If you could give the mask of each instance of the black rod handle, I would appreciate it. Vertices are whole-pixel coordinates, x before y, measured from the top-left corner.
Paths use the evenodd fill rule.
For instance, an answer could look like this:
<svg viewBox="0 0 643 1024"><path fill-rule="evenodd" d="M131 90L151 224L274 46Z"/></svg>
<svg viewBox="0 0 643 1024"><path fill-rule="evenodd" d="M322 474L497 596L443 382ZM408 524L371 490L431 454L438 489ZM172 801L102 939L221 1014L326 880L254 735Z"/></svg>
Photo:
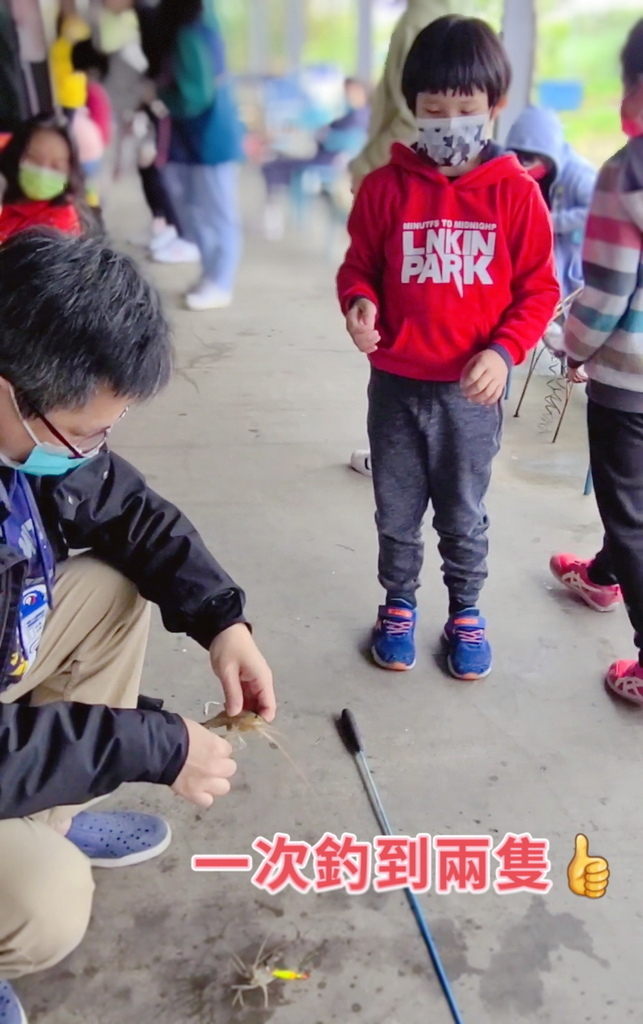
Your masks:
<svg viewBox="0 0 643 1024"><path fill-rule="evenodd" d="M363 743L360 735L355 717L350 710L344 708L337 723L340 734L347 748L351 754L356 755L360 753L364 753Z"/></svg>

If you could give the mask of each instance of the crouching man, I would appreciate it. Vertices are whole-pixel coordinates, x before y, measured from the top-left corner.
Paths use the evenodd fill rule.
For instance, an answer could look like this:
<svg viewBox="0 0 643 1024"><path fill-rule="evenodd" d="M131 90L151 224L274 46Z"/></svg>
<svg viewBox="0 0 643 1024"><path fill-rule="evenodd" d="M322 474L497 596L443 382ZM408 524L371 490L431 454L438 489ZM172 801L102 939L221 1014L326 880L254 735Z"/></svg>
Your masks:
<svg viewBox="0 0 643 1024"><path fill-rule="evenodd" d="M104 812L86 806L126 782L158 783L203 808L228 792L236 768L228 742L172 712L138 709L139 686L146 648L151 602L159 606L167 630L187 633L208 653L213 672L222 682L228 714L250 709L271 721L276 713L272 677L244 619L244 594L217 563L190 522L175 507L149 489L138 471L106 447L110 431L132 406L157 394L170 379L172 360L170 332L156 293L142 278L131 260L90 239L77 240L51 233L25 233L0 248L0 1018L3 1024L25 1024L26 1017L9 981L53 966L79 945L89 922L93 894L92 867L123 867L158 855L170 844L170 828L163 819L138 813Z"/></svg>

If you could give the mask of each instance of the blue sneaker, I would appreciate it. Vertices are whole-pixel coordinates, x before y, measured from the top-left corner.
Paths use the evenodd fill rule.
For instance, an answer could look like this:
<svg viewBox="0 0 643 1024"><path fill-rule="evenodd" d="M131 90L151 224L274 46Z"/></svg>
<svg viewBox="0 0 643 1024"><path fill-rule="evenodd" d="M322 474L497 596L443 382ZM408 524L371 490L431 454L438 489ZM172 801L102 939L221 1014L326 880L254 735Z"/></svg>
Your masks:
<svg viewBox="0 0 643 1024"><path fill-rule="evenodd" d="M28 1024L27 1018L23 1008L11 986L5 981L0 981L0 1024Z"/></svg>
<svg viewBox="0 0 643 1024"><path fill-rule="evenodd" d="M491 671L492 663L491 648L486 638L486 621L480 614L477 608L469 608L463 610L448 620L444 630L444 636L448 646L448 665L451 675L458 679L472 681L487 677Z"/></svg>
<svg viewBox="0 0 643 1024"><path fill-rule="evenodd" d="M170 825L161 817L134 812L80 812L74 819L66 837L71 842L89 858L93 867L112 868L130 866L155 858L167 849L172 839Z"/></svg>
<svg viewBox="0 0 643 1024"><path fill-rule="evenodd" d="M414 635L417 618L417 611L409 602L399 599L379 608L371 652L376 664L383 668L394 671L407 671L412 669L416 662Z"/></svg>

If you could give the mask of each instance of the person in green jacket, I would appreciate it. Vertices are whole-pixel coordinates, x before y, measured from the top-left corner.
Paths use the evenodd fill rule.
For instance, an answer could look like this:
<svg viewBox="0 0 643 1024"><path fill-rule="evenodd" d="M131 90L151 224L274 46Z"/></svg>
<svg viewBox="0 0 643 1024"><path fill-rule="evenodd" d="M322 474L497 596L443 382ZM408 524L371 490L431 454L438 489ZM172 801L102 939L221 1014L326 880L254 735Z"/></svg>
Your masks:
<svg viewBox="0 0 643 1024"><path fill-rule="evenodd" d="M243 157L243 130L226 65L225 47L211 0L162 0L159 11L162 52L162 68L159 83L159 98L169 111L170 134L164 175L187 238L198 246L202 263L202 279L186 296L187 307L192 310L222 308L230 304L241 253L242 239L238 192L238 166Z"/></svg>

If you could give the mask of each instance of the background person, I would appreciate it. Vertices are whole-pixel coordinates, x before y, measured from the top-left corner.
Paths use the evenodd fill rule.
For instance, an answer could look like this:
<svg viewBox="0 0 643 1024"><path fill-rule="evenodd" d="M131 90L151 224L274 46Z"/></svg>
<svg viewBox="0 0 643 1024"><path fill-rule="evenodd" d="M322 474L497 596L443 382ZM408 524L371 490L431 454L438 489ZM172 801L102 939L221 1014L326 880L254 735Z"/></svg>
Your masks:
<svg viewBox="0 0 643 1024"><path fill-rule="evenodd" d="M20 127L0 154L0 174L5 182L0 213L0 244L19 231L39 226L49 226L73 235L81 234L84 226L88 228L91 223L91 216L84 200L85 188L83 176L74 145L66 128L53 118L33 118Z"/></svg>
<svg viewBox="0 0 643 1024"><path fill-rule="evenodd" d="M192 310L223 308L231 303L242 246L242 234L238 187L238 169L243 156L242 138L243 131L227 68L224 44L212 0L162 0L158 13L163 42L159 97L169 111L169 142L164 172L167 184L187 239L198 246L202 264L202 279L186 296L186 306Z"/></svg>
<svg viewBox="0 0 643 1024"><path fill-rule="evenodd" d="M608 611L625 599L639 658L616 661L608 668L606 682L613 692L635 704L643 704L643 104L643 19L633 27L621 56L623 85L622 126L630 141L601 168L588 222L584 251L585 288L569 314L564 341L570 381L588 380L588 429L592 475L598 508L605 531L602 550L589 560L568 553L554 554L549 565L556 579L597 611Z"/></svg>
<svg viewBox="0 0 643 1024"><path fill-rule="evenodd" d="M278 203L278 193L291 185L294 175L318 168L335 169L338 177L346 168L350 156L360 149L366 137L370 113L367 87L356 78L346 78L344 85L346 112L316 133L316 152L308 158L293 158L279 155L263 164L262 173L266 187L265 230L268 237L277 238L282 236L284 228L282 210Z"/></svg>
<svg viewBox="0 0 643 1024"><path fill-rule="evenodd" d="M511 128L505 144L506 148L515 152L520 162L538 183L551 215L555 238L555 252L558 276L563 298L568 297L582 287L582 246L589 209L597 177L596 169L566 142L561 122L554 112L537 106L528 106Z"/></svg>
<svg viewBox="0 0 643 1024"><path fill-rule="evenodd" d="M159 71L160 30L156 8L134 4L133 0L102 0L95 8L94 39L77 43L72 50L73 66L109 83L113 93L118 82L118 147L122 145L123 132L130 132L136 141L137 167L142 189L152 220L147 247L152 258L159 263L187 264L199 262L199 252L196 246L183 239L178 217L162 175L158 147L159 124L168 115L155 97L152 81ZM88 105L91 113L92 88L103 88L89 78ZM129 63L123 58L132 52ZM119 27L119 19L124 19L124 24ZM124 64L128 71L123 74Z"/></svg>

